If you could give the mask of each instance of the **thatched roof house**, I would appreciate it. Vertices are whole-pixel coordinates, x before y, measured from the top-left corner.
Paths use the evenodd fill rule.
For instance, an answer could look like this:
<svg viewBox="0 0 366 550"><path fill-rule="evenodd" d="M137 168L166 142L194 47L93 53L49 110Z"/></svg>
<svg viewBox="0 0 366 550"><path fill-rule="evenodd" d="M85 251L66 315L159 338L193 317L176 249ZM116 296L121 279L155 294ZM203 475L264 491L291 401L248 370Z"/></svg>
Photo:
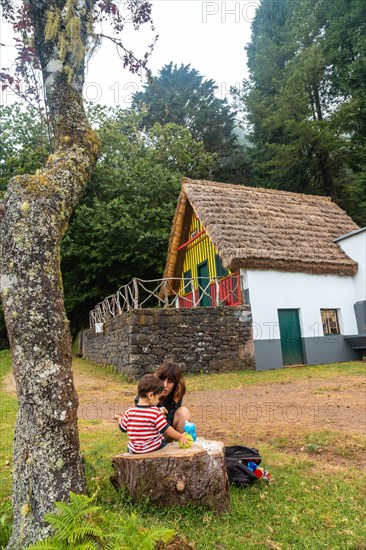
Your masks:
<svg viewBox="0 0 366 550"><path fill-rule="evenodd" d="M134 297L134 305L140 312L127 312L129 327L126 344L120 345L120 337L125 338L126 331L114 330L113 324L107 326L114 349L121 350L121 361L133 369L148 362L151 369L151 349L162 361L169 357L191 372L254 368L258 370L275 369L292 365L329 363L357 360L366 349L366 228L359 228L350 217L328 198L261 188L257 188L206 181L183 179L170 239L164 278L152 294L159 290L162 307L142 311ZM143 338L134 339L140 327Z"/></svg>
<svg viewBox="0 0 366 550"><path fill-rule="evenodd" d="M176 304L178 308L217 307L238 307L238 320L241 316L241 308L250 307L253 353L257 369L279 368L284 365L326 363L356 359L360 344L359 336L365 332L366 230L358 228L351 218L327 197L300 194L269 189L248 187L213 182L184 179L173 223L164 278L171 280L172 293L177 293ZM248 347L248 342L243 342L244 355ZM236 337L228 334L228 341Z"/></svg>
<svg viewBox="0 0 366 550"><path fill-rule="evenodd" d="M327 197L300 194L270 189L248 187L207 181L184 179L172 228L164 277L181 277L185 249L178 250L182 243L187 242L192 212L199 218L213 244L221 256L223 265L233 271L243 268L319 274L355 275L357 271L357 263L349 257L334 240L338 237L359 229L349 216Z"/></svg>

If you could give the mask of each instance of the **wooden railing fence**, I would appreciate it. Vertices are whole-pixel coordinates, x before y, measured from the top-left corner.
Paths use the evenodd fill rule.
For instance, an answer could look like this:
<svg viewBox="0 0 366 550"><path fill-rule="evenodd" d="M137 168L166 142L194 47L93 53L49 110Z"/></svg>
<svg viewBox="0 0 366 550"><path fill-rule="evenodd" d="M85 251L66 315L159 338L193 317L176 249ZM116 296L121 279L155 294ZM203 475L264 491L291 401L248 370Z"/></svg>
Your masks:
<svg viewBox="0 0 366 550"><path fill-rule="evenodd" d="M103 323L107 320L134 309L147 308L199 307L203 305L207 306L208 301L212 307L224 305L236 305L241 299L241 279L239 275L223 278L216 277L203 279L192 278L185 282L184 288L181 284L178 292L173 289L173 281L178 281L182 279L175 278L146 280L135 278L127 284L120 287L115 294L107 297L99 303L89 313L90 328L94 328L97 323Z"/></svg>

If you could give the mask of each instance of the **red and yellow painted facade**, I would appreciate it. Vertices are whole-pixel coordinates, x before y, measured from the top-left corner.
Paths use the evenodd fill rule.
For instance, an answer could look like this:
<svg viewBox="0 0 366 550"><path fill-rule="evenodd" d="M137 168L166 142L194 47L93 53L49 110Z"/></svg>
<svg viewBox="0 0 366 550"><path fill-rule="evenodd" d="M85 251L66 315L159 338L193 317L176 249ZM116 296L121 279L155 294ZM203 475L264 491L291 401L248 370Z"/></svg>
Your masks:
<svg viewBox="0 0 366 550"><path fill-rule="evenodd" d="M179 291L178 307L193 307L197 305L205 306L228 305L238 305L242 303L239 275L223 268L220 256L208 236L199 219L193 213L192 217L187 241L178 248L185 251L181 283ZM203 287L207 295L201 292Z"/></svg>

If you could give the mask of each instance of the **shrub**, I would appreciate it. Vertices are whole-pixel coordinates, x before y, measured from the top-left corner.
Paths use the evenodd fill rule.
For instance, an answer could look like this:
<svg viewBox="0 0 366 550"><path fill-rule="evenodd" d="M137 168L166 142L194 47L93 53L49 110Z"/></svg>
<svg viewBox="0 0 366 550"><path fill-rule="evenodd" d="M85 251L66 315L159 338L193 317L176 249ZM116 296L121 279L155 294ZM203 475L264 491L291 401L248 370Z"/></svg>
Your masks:
<svg viewBox="0 0 366 550"><path fill-rule="evenodd" d="M95 505L95 498L70 492L70 502L56 502L57 510L53 513L46 514L45 519L53 527L54 535L29 547L29 550L66 550L71 548L75 550L137 550L153 550L157 541L169 542L173 537L174 531L166 528L146 529L140 527L138 517L134 514L124 517L108 510L102 510L100 506Z"/></svg>

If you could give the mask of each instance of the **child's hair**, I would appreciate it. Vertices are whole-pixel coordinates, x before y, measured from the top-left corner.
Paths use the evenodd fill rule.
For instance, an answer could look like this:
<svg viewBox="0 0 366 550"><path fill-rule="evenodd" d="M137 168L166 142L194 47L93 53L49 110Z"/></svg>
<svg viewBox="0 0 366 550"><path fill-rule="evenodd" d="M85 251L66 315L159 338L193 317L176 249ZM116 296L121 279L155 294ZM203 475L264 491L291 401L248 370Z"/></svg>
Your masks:
<svg viewBox="0 0 366 550"><path fill-rule="evenodd" d="M140 379L138 386L138 397L146 397L148 393L152 392L154 396L155 395L160 394L164 391L164 385L162 380L158 378L153 374L146 374Z"/></svg>
<svg viewBox="0 0 366 550"><path fill-rule="evenodd" d="M175 383L172 392L173 401L177 403L182 399L186 392L186 387L184 379L181 368L175 363L169 360L166 360L159 366L155 372L155 376L157 376L161 381L167 379Z"/></svg>

